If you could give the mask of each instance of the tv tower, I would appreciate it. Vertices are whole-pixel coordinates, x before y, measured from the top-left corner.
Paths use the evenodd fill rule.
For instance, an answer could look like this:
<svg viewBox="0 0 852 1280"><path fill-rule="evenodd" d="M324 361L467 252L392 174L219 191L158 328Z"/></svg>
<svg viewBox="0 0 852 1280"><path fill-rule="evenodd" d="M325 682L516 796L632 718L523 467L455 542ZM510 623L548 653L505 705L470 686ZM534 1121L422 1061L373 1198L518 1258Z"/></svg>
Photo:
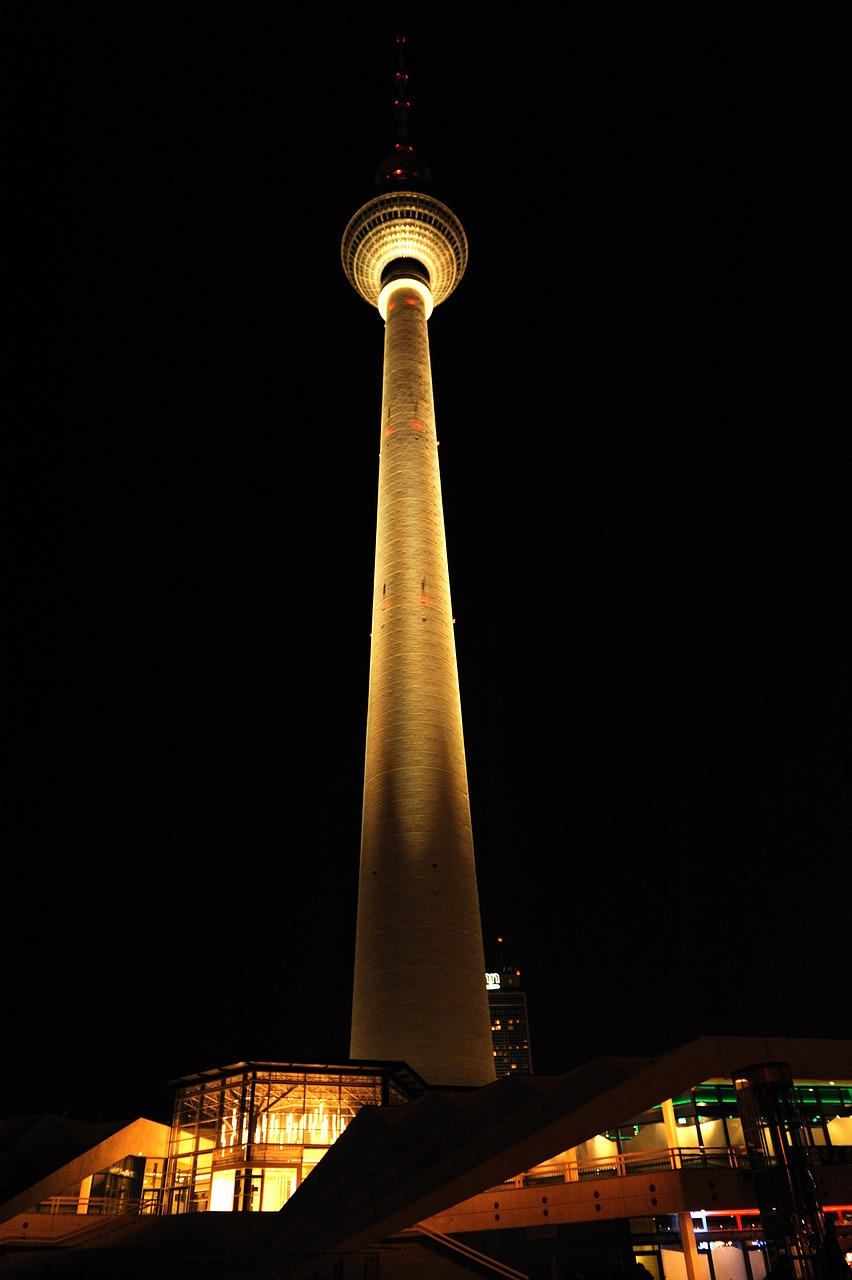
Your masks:
<svg viewBox="0 0 852 1280"><path fill-rule="evenodd" d="M427 323L434 308L450 296L464 273L469 249L460 219L431 194L431 174L408 142L408 78L404 66L404 36L399 35L396 80L396 145L375 175L376 194L354 214L343 235L341 253L345 275L360 295L379 311L385 326L374 590L350 1056L354 1059L405 1061L431 1085L480 1086L496 1079L486 985L438 457Z"/></svg>

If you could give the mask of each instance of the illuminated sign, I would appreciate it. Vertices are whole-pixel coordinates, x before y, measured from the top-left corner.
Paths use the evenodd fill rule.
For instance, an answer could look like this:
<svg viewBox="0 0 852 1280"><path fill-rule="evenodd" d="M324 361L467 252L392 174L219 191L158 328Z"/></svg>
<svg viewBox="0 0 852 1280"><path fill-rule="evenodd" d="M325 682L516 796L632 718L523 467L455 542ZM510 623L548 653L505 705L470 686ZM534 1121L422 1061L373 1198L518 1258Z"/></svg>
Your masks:
<svg viewBox="0 0 852 1280"><path fill-rule="evenodd" d="M500 990L500 977L499 973L490 973L486 972L485 977L487 990Z"/></svg>

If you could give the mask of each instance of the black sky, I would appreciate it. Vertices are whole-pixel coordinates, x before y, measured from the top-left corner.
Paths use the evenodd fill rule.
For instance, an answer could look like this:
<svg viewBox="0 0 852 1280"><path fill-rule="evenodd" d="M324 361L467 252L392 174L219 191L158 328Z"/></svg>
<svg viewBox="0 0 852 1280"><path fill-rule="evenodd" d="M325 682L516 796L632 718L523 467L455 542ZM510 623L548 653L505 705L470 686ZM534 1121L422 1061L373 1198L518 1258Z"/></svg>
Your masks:
<svg viewBox="0 0 852 1280"><path fill-rule="evenodd" d="M19 388L6 427L24 450L13 480L13 554L27 588L15 624L6 724L10 755L6 898L6 1115L65 1108L88 1119L168 1111L167 1079L239 1060L341 1061L348 1055L381 387L382 323L344 280L339 241L393 140L394 34L406 31L413 139L470 238L470 268L430 323L446 519L487 963L517 963L529 996L535 1070L557 1073L604 1053L655 1053L700 1033L852 1035L848 950L848 690L843 606L847 496L840 482L848 400L848 242L843 209L849 14L828 8L573 6L501 20L491 5L409 21L404 6L330 20L289 7L126 5L26 6L9 22L14 113L32 211L8 272L25 297L15 347Z"/></svg>

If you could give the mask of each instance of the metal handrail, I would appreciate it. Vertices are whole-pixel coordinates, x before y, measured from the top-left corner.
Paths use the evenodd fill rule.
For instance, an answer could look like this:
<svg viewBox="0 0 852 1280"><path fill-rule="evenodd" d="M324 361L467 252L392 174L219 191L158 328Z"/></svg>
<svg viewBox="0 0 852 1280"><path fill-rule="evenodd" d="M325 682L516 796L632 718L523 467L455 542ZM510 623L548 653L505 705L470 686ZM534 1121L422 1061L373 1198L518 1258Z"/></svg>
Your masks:
<svg viewBox="0 0 852 1280"><path fill-rule="evenodd" d="M749 1167L745 1149L729 1147L675 1148L656 1149L628 1154L621 1153L578 1161L556 1161L543 1164L533 1171L525 1172L505 1181L500 1187L526 1187L558 1182L578 1182L600 1177L617 1177L665 1169L677 1171L690 1168L736 1168Z"/></svg>
<svg viewBox="0 0 852 1280"><path fill-rule="evenodd" d="M119 1200L114 1198L77 1195L75 1196L51 1196L39 1203L34 1210L34 1214L65 1215L71 1216L79 1214L82 1218L94 1216L123 1216L129 1214L139 1215L144 1200L138 1198L126 1198Z"/></svg>
<svg viewBox="0 0 852 1280"><path fill-rule="evenodd" d="M418 1234L431 1239L453 1253L492 1271L495 1276L501 1276L508 1280L529 1280L529 1276L488 1255L483 1254L457 1239L432 1230L421 1223L400 1234L407 1235Z"/></svg>

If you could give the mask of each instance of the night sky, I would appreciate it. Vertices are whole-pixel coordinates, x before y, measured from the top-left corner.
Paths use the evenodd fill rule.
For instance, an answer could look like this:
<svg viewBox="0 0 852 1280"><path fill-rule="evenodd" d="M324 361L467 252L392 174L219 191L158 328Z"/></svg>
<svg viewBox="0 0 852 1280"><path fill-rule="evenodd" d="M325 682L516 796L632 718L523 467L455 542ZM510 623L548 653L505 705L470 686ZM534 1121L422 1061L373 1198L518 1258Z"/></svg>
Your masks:
<svg viewBox="0 0 852 1280"><path fill-rule="evenodd" d="M348 1057L381 398L382 323L344 279L339 240L393 142L394 35L406 32L412 139L469 236L470 265L456 293L430 320L435 399L486 962L518 966L529 998L534 1070L557 1074L603 1054L655 1054L700 1034L852 1035L849 950L847 491L840 480L848 410L848 238L840 199L848 149L849 11L824 7L568 5L499 20L491 5L409 22L403 5L330 20L284 5L22 4L6 41L28 224L6 267L25 300L16 329L7 433L24 447L12 477L11 560L24 585L7 669L3 1113L64 1110L81 1118L169 1117L168 1079L241 1060L340 1062Z"/></svg>

